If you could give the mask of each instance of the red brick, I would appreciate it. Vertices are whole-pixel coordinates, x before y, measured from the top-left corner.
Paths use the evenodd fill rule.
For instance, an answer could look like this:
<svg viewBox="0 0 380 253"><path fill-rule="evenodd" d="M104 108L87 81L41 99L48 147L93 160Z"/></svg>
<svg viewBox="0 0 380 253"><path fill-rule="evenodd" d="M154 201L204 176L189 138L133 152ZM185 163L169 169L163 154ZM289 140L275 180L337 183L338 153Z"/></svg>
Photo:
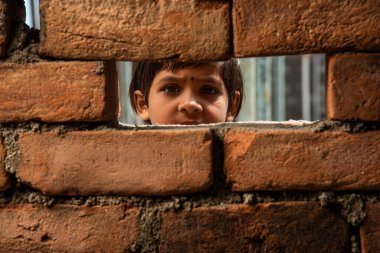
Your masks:
<svg viewBox="0 0 380 253"><path fill-rule="evenodd" d="M116 69L114 62L105 64L105 74L101 69L101 64L94 62L42 62L44 63L22 64L0 64L0 108L0 122L39 120L50 122L79 121L104 121L117 119L118 113L118 103Z"/></svg>
<svg viewBox="0 0 380 253"><path fill-rule="evenodd" d="M362 225L360 229L360 234L362 246L361 253L371 253L380 252L380 239L379 241L380 235L380 203L366 203L367 216Z"/></svg>
<svg viewBox="0 0 380 253"><path fill-rule="evenodd" d="M160 252L348 252L349 230L348 225L340 218L313 202L289 202L287 203L259 204L251 206L243 205L232 205L225 207L196 208L191 211L171 212L162 214L162 223L160 233Z"/></svg>
<svg viewBox="0 0 380 253"><path fill-rule="evenodd" d="M0 191L3 191L8 189L10 185L10 179L9 175L5 172L4 167L5 154L5 150L0 140Z"/></svg>
<svg viewBox="0 0 380 253"><path fill-rule="evenodd" d="M59 136L53 133L32 134L22 134L19 141L20 149L20 166L17 176L25 183L49 195L92 195L96 194L143 195L164 195L197 192L208 188L212 182L211 145L211 136L208 128L198 130L166 130L125 131L69 132L63 136Z"/></svg>
<svg viewBox="0 0 380 253"><path fill-rule="evenodd" d="M333 55L328 58L327 87L326 97L327 111L327 116L329 119L344 120L380 121L380 54L361 54L341 54Z"/></svg>
<svg viewBox="0 0 380 253"><path fill-rule="evenodd" d="M234 191L269 190L380 190L380 135L378 131L352 134L341 132L327 132L315 133L305 130L271 130L255 132L247 130L229 131L225 136L224 144L225 150L225 169L227 180L231 184Z"/></svg>
<svg viewBox="0 0 380 253"><path fill-rule="evenodd" d="M40 52L44 55L58 57L81 59L99 59L132 60L136 61L149 59L174 58L185 61L227 58L229 53L229 6L228 1L215 1L211 0L201 1L196 0L182 1L138 1L134 0L130 1L108 0L87 2L71 0L40 0L41 20L41 45Z"/></svg>
<svg viewBox="0 0 380 253"><path fill-rule="evenodd" d="M65 205L56 205L52 208L38 207L33 207L30 205L18 205L10 207L0 207L0 225L3 229L0 230L0 243L2 252L114 252L127 252L138 237L138 229L137 225L138 215L138 209L127 209L122 205L117 206L89 207L84 207Z"/></svg>
<svg viewBox="0 0 380 253"><path fill-rule="evenodd" d="M376 0L360 1L362 0L345 1L327 0L313 1L287 0L283 1L273 0L233 0L233 23L234 53L236 57L294 54L349 50L380 50L380 5L380 1Z"/></svg>
<svg viewBox="0 0 380 253"><path fill-rule="evenodd" d="M0 0L0 57L2 57L6 55L7 45L9 40L10 20L8 13L9 13L8 0Z"/></svg>

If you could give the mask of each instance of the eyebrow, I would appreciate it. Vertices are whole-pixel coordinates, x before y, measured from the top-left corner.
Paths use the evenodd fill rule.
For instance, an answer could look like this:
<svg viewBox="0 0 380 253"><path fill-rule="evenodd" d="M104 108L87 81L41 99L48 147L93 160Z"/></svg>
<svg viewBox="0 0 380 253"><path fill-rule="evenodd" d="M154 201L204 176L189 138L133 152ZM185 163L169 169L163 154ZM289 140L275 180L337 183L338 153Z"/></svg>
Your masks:
<svg viewBox="0 0 380 253"><path fill-rule="evenodd" d="M203 77L197 79L204 82L220 83L221 81L221 80L212 75L210 75L208 76Z"/></svg>
<svg viewBox="0 0 380 253"><path fill-rule="evenodd" d="M206 76L199 78L195 78L195 80L198 80L203 82L212 83L221 83L221 80L212 75L208 75L210 76ZM175 82L182 81L183 79L179 77L173 75L171 76L166 76L162 78L158 81L158 83L167 82Z"/></svg>
<svg viewBox="0 0 380 253"><path fill-rule="evenodd" d="M170 82L175 82L180 81L183 79L178 77L177 77L173 75L174 76L166 76L162 78L157 82L160 83L165 82L163 83Z"/></svg>

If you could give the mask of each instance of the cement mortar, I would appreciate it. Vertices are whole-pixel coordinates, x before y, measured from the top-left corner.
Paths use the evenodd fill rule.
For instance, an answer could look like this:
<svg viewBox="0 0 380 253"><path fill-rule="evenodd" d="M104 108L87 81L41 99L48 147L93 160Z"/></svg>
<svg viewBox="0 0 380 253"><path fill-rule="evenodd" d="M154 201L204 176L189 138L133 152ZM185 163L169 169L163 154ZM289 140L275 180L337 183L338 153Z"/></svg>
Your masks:
<svg viewBox="0 0 380 253"><path fill-rule="evenodd" d="M7 53L9 57L2 60L2 62L22 64L41 62L46 60L42 59L38 56L39 38L39 31L33 28L29 28L26 24L22 23L18 23L13 31L11 42Z"/></svg>
<svg viewBox="0 0 380 253"><path fill-rule="evenodd" d="M17 171L19 162L19 154L18 137L18 132L14 131L5 130L1 131L0 129L0 136L2 137L4 146L5 148L5 154L4 165L5 171L9 172L10 173L14 173Z"/></svg>
<svg viewBox="0 0 380 253"><path fill-rule="evenodd" d="M161 225L162 220L160 215L159 208L152 206L149 206L140 208L139 226L140 228L138 240L130 247L133 252L158 252L159 240L159 232Z"/></svg>
<svg viewBox="0 0 380 253"><path fill-rule="evenodd" d="M362 222L366 216L366 214L364 208L364 202L361 196L357 194L350 194L348 195L338 196L337 201L341 204L342 208L341 214L346 218L347 222L348 222L354 226L359 226Z"/></svg>
<svg viewBox="0 0 380 253"><path fill-rule="evenodd" d="M311 129L315 132L332 131L339 131L351 133L355 133L372 131L376 131L380 130L380 122L353 122L331 121L327 120L325 121L318 121L311 125Z"/></svg>
<svg viewBox="0 0 380 253"><path fill-rule="evenodd" d="M355 234L351 236L351 252L354 253L360 253L361 251L359 235L358 231L356 234L355 232Z"/></svg>
<svg viewBox="0 0 380 253"><path fill-rule="evenodd" d="M312 121L292 121L275 122L265 121L241 122L232 122L209 124L202 124L189 127L190 126L178 125L131 125L120 123L115 128L122 130L134 130L139 131L159 129L163 130L166 129L188 129L207 128L211 130L217 139L223 140L225 133L231 130L238 128L253 132L269 130L279 130L283 131L292 130L309 130L316 133L328 131L326 132L337 131L351 133L355 133L373 131L380 131L380 122L353 122L333 121L327 120L310 122Z"/></svg>
<svg viewBox="0 0 380 253"><path fill-rule="evenodd" d="M338 194L331 192L322 192L319 196L320 203L322 207L330 208L331 207L338 207L340 210L340 214L345 218L347 222L353 226L358 227L362 222L366 216L365 208L364 203L366 201L375 202L380 200L380 194L378 193L374 195L370 195L368 194L362 195L355 193L342 194Z"/></svg>
<svg viewBox="0 0 380 253"><path fill-rule="evenodd" d="M105 70L103 69L105 69L104 62L100 61L97 61L97 67L95 71L95 73L99 75L103 74Z"/></svg>
<svg viewBox="0 0 380 253"><path fill-rule="evenodd" d="M61 196L46 196L31 188L20 183L15 183L13 187L0 195L0 203L5 204L32 204L36 206L50 206L56 204L85 205L90 206L104 206L126 204L131 207L148 208L156 208L160 211L164 212L185 210L190 211L194 208L200 207L223 206L234 204L242 204L253 205L263 203L285 202L304 201L319 202L323 208L338 208L341 216L346 218L347 222L357 227L362 222L365 217L365 209L364 202L367 201L373 203L380 201L380 192L374 192L368 193L320 192L297 191L277 192L234 193L225 193L227 192L216 193L211 189L206 192L195 194L191 194L184 196L150 197L138 196L81 196L77 197Z"/></svg>

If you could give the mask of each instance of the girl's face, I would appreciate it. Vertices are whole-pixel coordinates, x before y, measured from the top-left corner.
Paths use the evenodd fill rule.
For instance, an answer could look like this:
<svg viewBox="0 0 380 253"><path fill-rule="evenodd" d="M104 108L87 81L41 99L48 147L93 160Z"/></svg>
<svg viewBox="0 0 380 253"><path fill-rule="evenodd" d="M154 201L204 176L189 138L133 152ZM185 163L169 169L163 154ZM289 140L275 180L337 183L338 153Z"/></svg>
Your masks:
<svg viewBox="0 0 380 253"><path fill-rule="evenodd" d="M232 121L234 118L236 110L235 101L229 106L228 95L226 87L221 78L219 67L211 64L206 64L199 67L189 67L175 70L174 72L165 70L158 73L153 80L148 96L148 106L144 101L143 94L139 91L135 91L135 99L139 116L145 121L149 120L153 124L178 124L189 125L213 123ZM241 95L235 94L235 98Z"/></svg>

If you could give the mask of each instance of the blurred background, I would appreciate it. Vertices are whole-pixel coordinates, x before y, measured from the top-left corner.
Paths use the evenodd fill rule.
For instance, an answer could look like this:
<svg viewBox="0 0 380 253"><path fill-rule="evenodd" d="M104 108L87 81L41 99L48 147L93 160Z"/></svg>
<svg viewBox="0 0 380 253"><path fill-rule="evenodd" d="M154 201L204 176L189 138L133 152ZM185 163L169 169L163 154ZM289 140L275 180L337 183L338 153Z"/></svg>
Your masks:
<svg viewBox="0 0 380 253"><path fill-rule="evenodd" d="M270 57L263 57L245 58L239 59L244 78L245 94L241 111L236 121L249 121L266 120L270 121L299 120L316 120L325 118L325 54L313 54L311 55L301 55ZM131 78L131 62L117 62L120 88L120 99L122 111L121 113L120 122L131 124L139 124L140 121L136 119L130 106L128 91ZM39 0L25 0L26 12L26 21L29 26L40 29L39 10Z"/></svg>

